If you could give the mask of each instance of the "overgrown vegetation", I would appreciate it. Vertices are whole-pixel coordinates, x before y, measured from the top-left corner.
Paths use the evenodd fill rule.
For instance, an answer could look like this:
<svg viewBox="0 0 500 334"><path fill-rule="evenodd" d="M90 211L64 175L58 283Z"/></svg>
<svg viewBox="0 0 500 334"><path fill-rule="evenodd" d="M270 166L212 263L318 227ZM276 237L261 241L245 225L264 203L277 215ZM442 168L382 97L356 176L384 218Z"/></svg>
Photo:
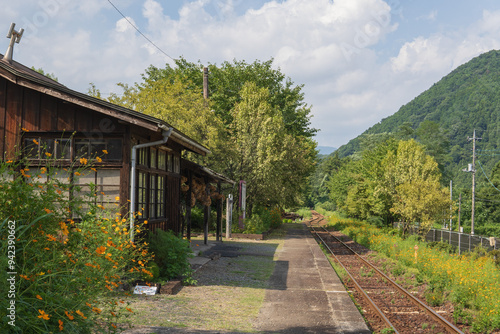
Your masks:
<svg viewBox="0 0 500 334"><path fill-rule="evenodd" d="M333 175L350 173L350 163L360 158L377 144L391 139L396 141L414 139L424 147L426 153L434 158L442 174L442 185L448 187L453 180L453 200L457 205L461 194L461 225L466 233L470 233L471 213L471 174L462 172L472 161L471 156L472 142L468 140L476 129L476 136L482 139L476 142L476 171L475 234L500 237L500 230L498 223L500 208L497 204L500 199L500 186L498 158L500 143L498 132L500 125L498 117L500 84L496 77L500 66L500 51L493 50L483 54L460 66L417 97L399 109L396 113L376 124L359 136L340 148L333 154L321 160L316 176L312 182L314 203L328 201L328 190L325 184ZM338 186L354 187L352 181L344 179ZM338 203L339 194L330 194L330 198L334 203ZM363 185L357 192L373 190L369 185ZM353 181L364 181L365 174L356 172L359 177ZM378 215L385 220L390 221L386 216ZM458 227L455 220L454 228Z"/></svg>
<svg viewBox="0 0 500 334"><path fill-rule="evenodd" d="M167 64L164 69L151 66L147 68L142 81L133 85L118 84L123 90L122 96L112 94L107 101L162 119L211 150L212 154L205 158L185 153L193 161L198 162L234 180L247 180L247 212L250 217L254 207L262 206L283 208L303 205L307 183L307 177L313 172L316 153L313 137L316 132L310 125L311 109L304 101L303 86L295 84L278 69L274 69L273 60L248 63L241 61L225 62L220 65L209 64L209 100L203 99L203 65L178 59L174 68ZM88 93L93 96L100 97L100 91L92 85Z"/></svg>
<svg viewBox="0 0 500 334"><path fill-rule="evenodd" d="M4 284L0 284L0 314L1 320L0 331L4 333L45 333L62 331L73 333L118 333L117 320L121 321L133 312L122 299L123 293L118 292L120 285L148 273L146 267L151 256L140 238L131 243L127 223L120 214L120 208L116 204L116 211L106 210L95 201L96 195L95 188L91 184L89 196L77 196L81 189L71 186L66 178L70 176L76 179L92 171L85 158L68 168L58 167L48 153L45 167L29 166L23 160L0 162L0 261L2 269L0 278ZM142 226L137 224L135 233L140 233Z"/></svg>
<svg viewBox="0 0 500 334"><path fill-rule="evenodd" d="M176 236L172 231L157 230L153 233L150 233L149 244L149 249L154 255L154 263L159 267L159 279L168 281L175 278L182 277L189 279L192 273L189 262L189 258L193 257L189 242Z"/></svg>
<svg viewBox="0 0 500 334"><path fill-rule="evenodd" d="M386 229L377 228L365 222L349 219L341 219L337 217L331 217L331 224L335 229L341 231L352 238L357 242L398 262L399 266L394 267L398 275L410 267L418 281L428 283L429 288L426 294L426 300L432 305L440 305L446 300L451 301L455 307L454 316L456 321L463 322L470 325L475 332L482 333L500 329L500 288L497 284L500 280L500 269L495 263L494 254L488 254L482 249L477 249L473 252L459 255L437 244L429 244L420 241L414 236L403 239L396 232Z"/></svg>

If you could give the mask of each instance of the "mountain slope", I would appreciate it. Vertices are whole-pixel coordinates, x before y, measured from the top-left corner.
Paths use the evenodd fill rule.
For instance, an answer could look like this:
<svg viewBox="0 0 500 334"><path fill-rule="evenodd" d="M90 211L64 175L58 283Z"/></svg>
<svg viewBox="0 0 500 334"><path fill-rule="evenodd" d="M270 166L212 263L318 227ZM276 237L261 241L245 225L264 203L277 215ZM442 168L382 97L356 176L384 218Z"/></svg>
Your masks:
<svg viewBox="0 0 500 334"><path fill-rule="evenodd" d="M474 129L482 140L477 142L478 153L492 152L490 154L477 156L487 175L499 158L493 154L500 154L500 136L500 51L493 50L479 56L460 66L410 102L402 107L393 115L384 119L367 130L361 135L338 149L339 157L351 155L360 150L360 138L368 134L396 133L405 122L415 131L423 121L433 121L446 131L449 144L446 168L447 172L447 177L460 182L464 187L470 178L466 173L462 173L461 169L471 162L471 155L472 144L467 138L472 137Z"/></svg>

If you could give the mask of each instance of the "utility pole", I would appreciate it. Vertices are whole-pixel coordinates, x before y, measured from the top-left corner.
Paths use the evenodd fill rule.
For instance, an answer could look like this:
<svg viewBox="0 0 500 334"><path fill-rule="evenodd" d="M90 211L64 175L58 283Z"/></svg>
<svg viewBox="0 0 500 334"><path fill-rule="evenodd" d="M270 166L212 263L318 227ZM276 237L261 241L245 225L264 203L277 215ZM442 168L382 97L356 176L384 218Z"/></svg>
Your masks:
<svg viewBox="0 0 500 334"><path fill-rule="evenodd" d="M452 224L453 206L453 199L452 195L453 189L452 184L452 180L450 180L450 223L449 230L452 231Z"/></svg>
<svg viewBox="0 0 500 334"><path fill-rule="evenodd" d="M473 144L473 146L472 165L469 165L469 169L468 171L472 172L472 197L471 228L471 235L474 235L474 223L475 201L475 170L476 172L475 165L475 156L476 144L476 140L480 140L483 138L477 138L475 128L474 130L472 139L468 137L468 141L472 140Z"/></svg>

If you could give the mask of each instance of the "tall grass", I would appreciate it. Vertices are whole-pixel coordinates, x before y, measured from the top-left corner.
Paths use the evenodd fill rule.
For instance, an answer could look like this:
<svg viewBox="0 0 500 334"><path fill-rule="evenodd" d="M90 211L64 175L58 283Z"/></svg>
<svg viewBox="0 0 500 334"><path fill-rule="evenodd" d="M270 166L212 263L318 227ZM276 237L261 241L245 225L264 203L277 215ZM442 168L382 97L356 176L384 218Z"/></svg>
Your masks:
<svg viewBox="0 0 500 334"><path fill-rule="evenodd" d="M429 247L427 243L419 241L415 238L402 239L395 233L377 228L365 222L331 217L331 224L336 229L351 237L357 242L390 258L398 261L403 265L417 270L417 278L427 282L429 289L427 293L430 299L436 298L446 299L452 302L455 308L454 313L455 320L469 324L475 332L481 333L500 329L500 270L491 257L482 256L482 252L471 253L462 255L452 254Z"/></svg>

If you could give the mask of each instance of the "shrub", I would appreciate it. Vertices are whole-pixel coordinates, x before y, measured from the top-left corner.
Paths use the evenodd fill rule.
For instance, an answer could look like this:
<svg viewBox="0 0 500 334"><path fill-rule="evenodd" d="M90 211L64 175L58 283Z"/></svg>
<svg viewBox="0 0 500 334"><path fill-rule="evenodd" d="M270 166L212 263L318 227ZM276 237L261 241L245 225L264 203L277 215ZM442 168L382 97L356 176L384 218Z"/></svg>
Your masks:
<svg viewBox="0 0 500 334"><path fill-rule="evenodd" d="M87 166L79 167L72 166L65 169L56 166L55 162L47 161L48 166L39 168L27 167L25 161L16 162L8 161L0 163L0 263L9 265L9 272L1 270L0 278L4 282L11 278L12 285L0 284L0 332L39 333L59 332L78 333L114 332L118 330L116 324L119 318L132 311L120 302L120 293L116 291L124 278L138 277L149 260L149 254L137 238L135 243L130 242L127 225L121 217L86 198L66 196L71 188L59 174L70 173L75 178L89 170ZM8 323L13 320L11 312L6 309L15 301L15 328ZM80 221L72 221L70 213L82 217ZM91 187L89 195L93 200L95 187ZM16 253L7 252L14 248Z"/></svg>
<svg viewBox="0 0 500 334"><path fill-rule="evenodd" d="M171 231L156 230L155 233L150 233L150 239L149 249L154 255L155 261L159 268L159 272L160 278L170 280L182 276L191 276L191 271L190 264L188 260L193 255L189 245L189 242L178 237Z"/></svg>
<svg viewBox="0 0 500 334"><path fill-rule="evenodd" d="M160 274L160 269L158 265L155 262L151 261L147 264L146 270L152 274L152 275L144 273L143 274L141 278L145 281L148 282L153 282L157 280L159 278Z"/></svg>

